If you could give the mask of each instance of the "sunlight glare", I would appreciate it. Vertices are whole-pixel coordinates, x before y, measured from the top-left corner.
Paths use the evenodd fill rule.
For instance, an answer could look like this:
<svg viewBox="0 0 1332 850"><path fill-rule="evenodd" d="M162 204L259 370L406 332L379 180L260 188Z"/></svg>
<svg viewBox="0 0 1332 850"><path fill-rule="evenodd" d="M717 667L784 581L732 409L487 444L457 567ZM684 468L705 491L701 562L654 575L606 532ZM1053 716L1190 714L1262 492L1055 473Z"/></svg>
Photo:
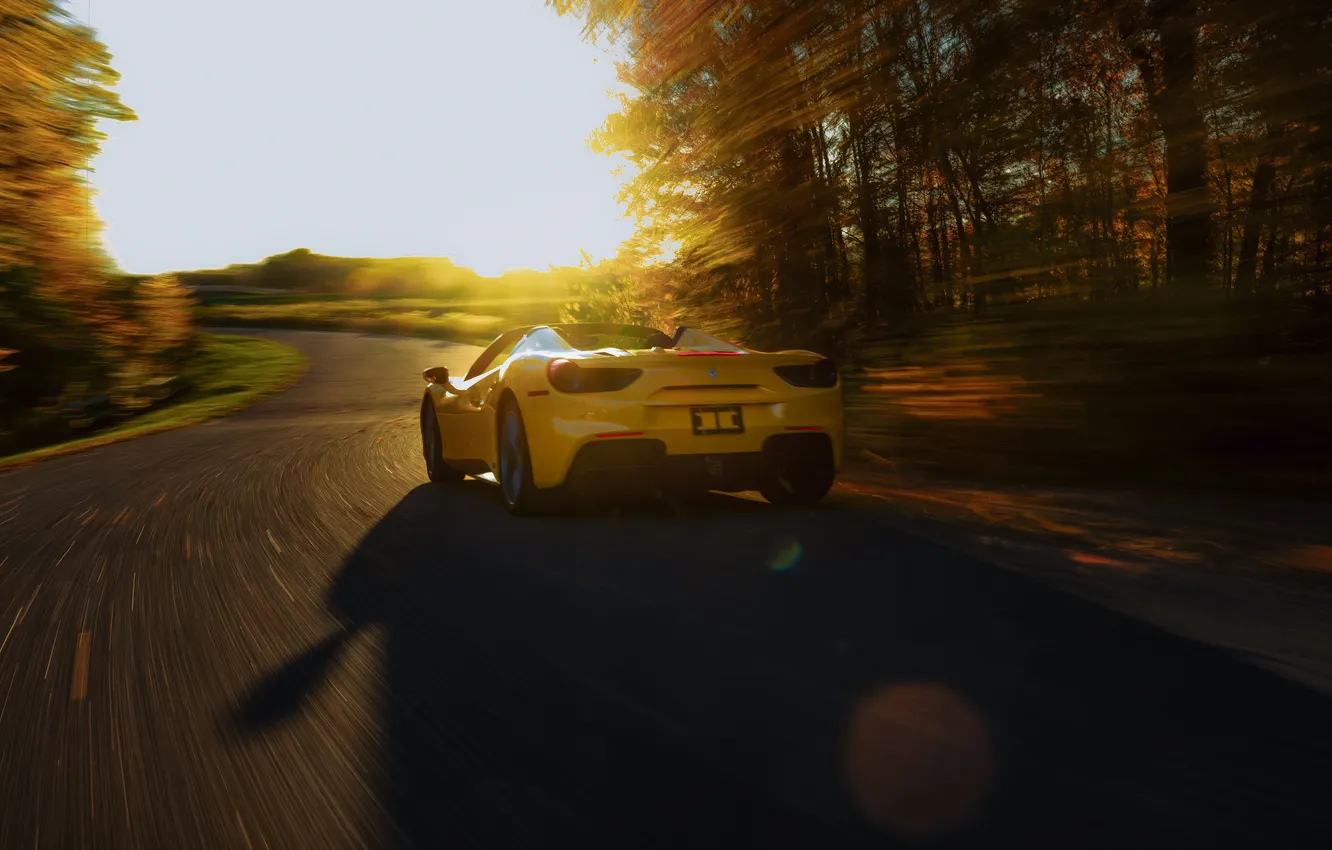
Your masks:
<svg viewBox="0 0 1332 850"><path fill-rule="evenodd" d="M167 15L152 0L123 0L99 9L94 23L123 76L117 92L140 115L137 122L103 127L110 134L93 173L107 246L126 271L149 273L246 263L299 248L346 257L446 257L490 277L512 267L574 266L584 250L596 261L610 257L634 229L615 197L628 174L614 176L615 161L590 149L587 140L616 106L614 56L604 47L584 42L577 19L560 17L540 0L490 0L486 4L407 0L390 15L370 15L346 0L239 1Z"/></svg>

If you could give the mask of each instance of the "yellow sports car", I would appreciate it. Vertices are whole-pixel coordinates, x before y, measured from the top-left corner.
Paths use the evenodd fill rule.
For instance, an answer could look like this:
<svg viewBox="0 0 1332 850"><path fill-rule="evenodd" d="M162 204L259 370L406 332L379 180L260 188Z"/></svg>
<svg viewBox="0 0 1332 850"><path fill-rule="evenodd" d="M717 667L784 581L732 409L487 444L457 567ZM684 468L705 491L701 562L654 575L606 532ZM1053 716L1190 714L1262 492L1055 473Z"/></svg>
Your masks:
<svg viewBox="0 0 1332 850"><path fill-rule="evenodd" d="M420 412L423 452L430 481L448 483L470 475L497 480L508 510L522 515L539 511L554 491L566 488L659 487L677 492L758 490L772 503L813 503L828 493L842 460L843 410L838 369L831 360L808 351L753 352L684 326L672 336L647 327L601 324L562 324L514 329L496 338L461 378L451 378L442 366L423 371L427 386Z"/></svg>

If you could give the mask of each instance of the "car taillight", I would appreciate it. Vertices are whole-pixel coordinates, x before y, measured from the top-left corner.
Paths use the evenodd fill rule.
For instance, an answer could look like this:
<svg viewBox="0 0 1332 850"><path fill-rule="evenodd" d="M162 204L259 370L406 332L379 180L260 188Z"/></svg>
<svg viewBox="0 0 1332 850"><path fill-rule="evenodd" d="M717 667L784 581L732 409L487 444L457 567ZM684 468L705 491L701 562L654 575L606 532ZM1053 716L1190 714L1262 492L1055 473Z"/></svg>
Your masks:
<svg viewBox="0 0 1332 850"><path fill-rule="evenodd" d="M552 387L558 391L566 393L582 393L613 392L626 388L641 376L643 370L617 367L599 367L585 368L570 360L557 359L549 362L547 368L548 379Z"/></svg>
<svg viewBox="0 0 1332 850"><path fill-rule="evenodd" d="M827 388L835 386L838 380L838 372L835 363L831 360L825 358L811 364L790 365L774 367L774 372L791 386L813 388Z"/></svg>

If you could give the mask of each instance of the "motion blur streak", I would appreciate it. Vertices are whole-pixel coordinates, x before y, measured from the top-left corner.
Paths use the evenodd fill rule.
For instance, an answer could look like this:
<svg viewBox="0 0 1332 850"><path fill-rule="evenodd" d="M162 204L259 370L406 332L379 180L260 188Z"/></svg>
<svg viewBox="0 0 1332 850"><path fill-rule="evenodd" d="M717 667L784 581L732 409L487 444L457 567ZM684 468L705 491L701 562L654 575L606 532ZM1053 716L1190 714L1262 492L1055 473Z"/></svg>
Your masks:
<svg viewBox="0 0 1332 850"><path fill-rule="evenodd" d="M861 701L852 719L845 746L844 772L850 791L863 812L872 819L914 839L936 837L962 825L979 811L993 782L994 758L984 719L965 700L944 686L926 682L888 686Z"/></svg>

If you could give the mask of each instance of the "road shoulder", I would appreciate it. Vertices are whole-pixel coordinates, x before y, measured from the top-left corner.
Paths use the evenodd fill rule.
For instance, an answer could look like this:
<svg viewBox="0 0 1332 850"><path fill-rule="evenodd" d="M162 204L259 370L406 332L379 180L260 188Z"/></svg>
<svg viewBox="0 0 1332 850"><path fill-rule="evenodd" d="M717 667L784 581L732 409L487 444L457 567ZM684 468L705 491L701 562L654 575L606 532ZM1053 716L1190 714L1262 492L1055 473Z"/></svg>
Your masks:
<svg viewBox="0 0 1332 850"><path fill-rule="evenodd" d="M1232 498L1070 490L999 488L910 479L865 463L845 474L833 499L868 511L898 528L1186 637L1215 646L1329 694L1332 690L1332 507L1314 503L1281 504Z"/></svg>

